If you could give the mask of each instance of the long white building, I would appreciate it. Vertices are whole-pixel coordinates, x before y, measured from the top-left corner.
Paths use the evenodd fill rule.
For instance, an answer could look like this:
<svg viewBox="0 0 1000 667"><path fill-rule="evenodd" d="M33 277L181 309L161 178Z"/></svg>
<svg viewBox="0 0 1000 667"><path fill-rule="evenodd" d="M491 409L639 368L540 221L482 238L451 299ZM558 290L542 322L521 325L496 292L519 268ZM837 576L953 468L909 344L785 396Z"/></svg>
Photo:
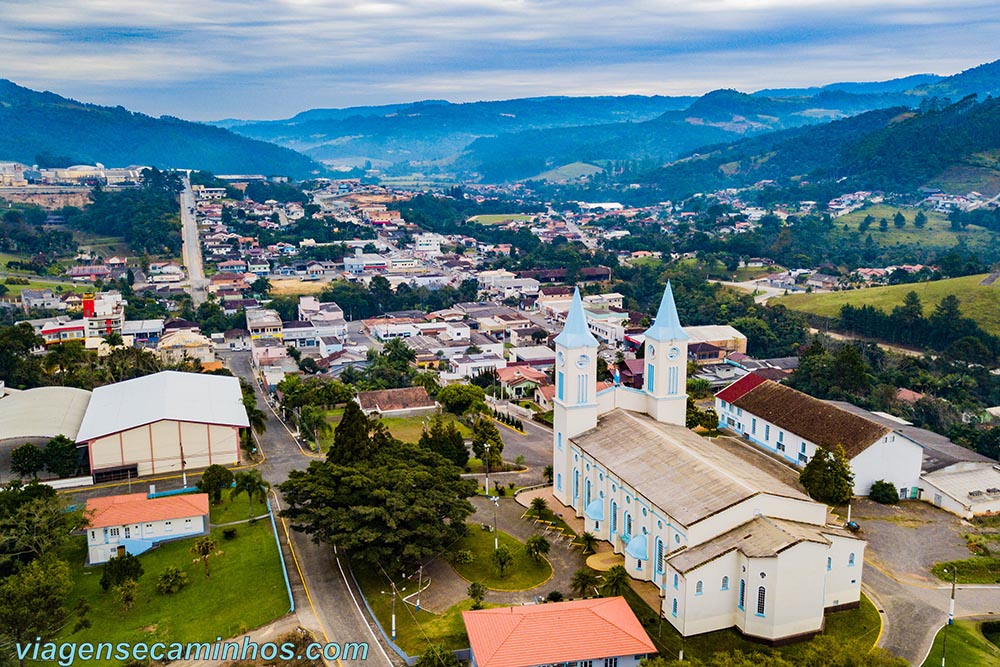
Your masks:
<svg viewBox="0 0 1000 667"><path fill-rule="evenodd" d="M585 521L585 528L613 545L631 576L654 583L661 593L661 615L686 636L735 626L741 633L768 642L780 642L821 632L826 611L858 606L865 543L839 527L827 524L827 506L811 500L797 484L797 474L763 454L730 442L699 437L684 426L686 413L687 336L680 324L669 283L654 323L646 333L644 388L634 389L619 384L596 393L598 342L589 330L580 295L575 293L564 329L556 339L553 460L555 497Z"/></svg>

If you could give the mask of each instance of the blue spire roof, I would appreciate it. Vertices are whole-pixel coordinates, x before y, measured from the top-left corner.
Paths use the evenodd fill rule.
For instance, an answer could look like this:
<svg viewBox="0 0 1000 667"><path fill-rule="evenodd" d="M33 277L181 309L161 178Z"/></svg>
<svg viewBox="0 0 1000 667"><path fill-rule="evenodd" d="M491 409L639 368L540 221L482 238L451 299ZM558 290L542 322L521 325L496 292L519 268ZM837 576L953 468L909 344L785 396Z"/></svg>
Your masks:
<svg viewBox="0 0 1000 667"><path fill-rule="evenodd" d="M589 330L583 305L578 287L574 292L572 303L568 312L563 330L555 339L556 343L568 348L587 347L598 347L598 342Z"/></svg>
<svg viewBox="0 0 1000 667"><path fill-rule="evenodd" d="M661 342L676 340L687 340L689 337L683 329L680 323L670 283L668 281L654 322L645 333L645 339Z"/></svg>

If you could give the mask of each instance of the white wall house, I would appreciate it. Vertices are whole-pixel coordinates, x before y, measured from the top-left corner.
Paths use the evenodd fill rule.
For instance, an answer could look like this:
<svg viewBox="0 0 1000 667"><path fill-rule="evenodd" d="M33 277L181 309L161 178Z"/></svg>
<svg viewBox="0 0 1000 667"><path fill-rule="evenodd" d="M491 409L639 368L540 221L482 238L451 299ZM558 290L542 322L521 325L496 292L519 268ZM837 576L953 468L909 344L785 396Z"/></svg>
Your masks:
<svg viewBox="0 0 1000 667"><path fill-rule="evenodd" d="M867 412L846 404L823 401L752 373L742 378L717 394L715 400L720 426L736 432L761 447L781 456L794 465L804 467L814 456L818 447L832 448L841 444L851 462L855 495L867 496L873 482L880 480L892 482L899 490L901 498L918 498L924 448L905 434L867 417Z"/></svg>
<svg viewBox="0 0 1000 667"><path fill-rule="evenodd" d="M91 521L87 529L88 563L92 565L103 563L113 557L127 554L138 555L166 541L207 534L209 530L209 501L207 493L150 498L144 493L98 497L87 499L86 508Z"/></svg>
<svg viewBox="0 0 1000 667"><path fill-rule="evenodd" d="M553 450L554 496L585 521L585 529L610 543L632 577L654 583L661 593L661 615L685 636L734 627L747 636L773 643L814 634L822 630L825 612L859 605L865 543L838 526L826 524L827 507L810 499L798 483L795 471L775 465L768 456L733 450L727 441L702 438L685 427L688 336L680 324L669 283L653 324L645 334L646 352L643 389L615 385L596 393L597 342L588 327L581 299L575 294L563 331L556 338L556 377Z"/></svg>

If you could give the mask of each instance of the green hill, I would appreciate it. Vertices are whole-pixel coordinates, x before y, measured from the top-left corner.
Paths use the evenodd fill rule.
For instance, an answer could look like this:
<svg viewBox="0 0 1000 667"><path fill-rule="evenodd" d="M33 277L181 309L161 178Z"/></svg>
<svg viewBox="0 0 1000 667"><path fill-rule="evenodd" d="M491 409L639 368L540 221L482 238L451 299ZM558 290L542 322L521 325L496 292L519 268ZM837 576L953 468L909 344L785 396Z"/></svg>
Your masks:
<svg viewBox="0 0 1000 667"><path fill-rule="evenodd" d="M290 149L240 136L224 129L165 116L156 118L117 107L107 107L75 101L50 92L37 92L0 78L0 159L34 164L38 155L64 156L76 163L101 163L111 166L146 165L162 168L189 168L222 173L257 173L303 178L322 172L323 168L311 159Z"/></svg>
<svg viewBox="0 0 1000 667"><path fill-rule="evenodd" d="M979 284L987 275L976 275L915 284L907 284L847 291L805 294L792 294L773 299L768 303L784 305L792 310L828 317L838 317L842 305L849 304L857 307L869 305L889 313L894 307L902 304L907 293L914 290L920 296L925 315L930 315L936 305L946 296L954 294L959 300L963 316L973 319L988 333L1000 336L1000 282L986 287Z"/></svg>

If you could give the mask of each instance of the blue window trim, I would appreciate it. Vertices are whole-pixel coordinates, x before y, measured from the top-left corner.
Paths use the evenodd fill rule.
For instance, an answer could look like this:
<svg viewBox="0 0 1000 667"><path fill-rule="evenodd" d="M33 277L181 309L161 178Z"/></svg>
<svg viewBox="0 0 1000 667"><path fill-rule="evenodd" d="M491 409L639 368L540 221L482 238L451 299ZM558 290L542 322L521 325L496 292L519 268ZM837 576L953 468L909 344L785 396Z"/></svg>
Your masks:
<svg viewBox="0 0 1000 667"><path fill-rule="evenodd" d="M677 615L678 603L676 598L674 598L672 604L672 615L673 617L677 617Z"/></svg>
<svg viewBox="0 0 1000 667"><path fill-rule="evenodd" d="M746 584L745 579L741 579L739 586L740 586L739 591L738 607L741 611L745 609L745 594Z"/></svg>
<svg viewBox="0 0 1000 667"><path fill-rule="evenodd" d="M678 574L675 573L673 576L673 587L675 590L678 589Z"/></svg>
<svg viewBox="0 0 1000 667"><path fill-rule="evenodd" d="M827 560L827 571L831 571L832 569L832 557L828 557Z"/></svg>
<svg viewBox="0 0 1000 667"><path fill-rule="evenodd" d="M855 565L855 552L854 554L853 552L849 554L848 565L850 567L854 567Z"/></svg>
<svg viewBox="0 0 1000 667"><path fill-rule="evenodd" d="M720 590L725 591L729 590L729 578L727 577L723 577Z"/></svg>
<svg viewBox="0 0 1000 667"><path fill-rule="evenodd" d="M700 596L704 594L704 586L703 581L699 580L696 584L695 589L695 595Z"/></svg>

